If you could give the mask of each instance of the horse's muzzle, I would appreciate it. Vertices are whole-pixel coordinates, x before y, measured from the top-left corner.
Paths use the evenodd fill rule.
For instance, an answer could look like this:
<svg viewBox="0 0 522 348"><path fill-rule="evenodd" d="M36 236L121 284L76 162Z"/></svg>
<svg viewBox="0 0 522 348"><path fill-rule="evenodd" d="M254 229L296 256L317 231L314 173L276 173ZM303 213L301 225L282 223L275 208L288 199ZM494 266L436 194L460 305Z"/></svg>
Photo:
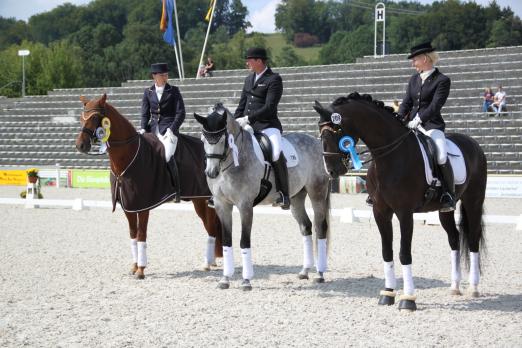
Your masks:
<svg viewBox="0 0 522 348"><path fill-rule="evenodd" d="M214 179L219 175L219 168L213 168L205 170L205 173L209 178Z"/></svg>
<svg viewBox="0 0 522 348"><path fill-rule="evenodd" d="M76 144L76 146L77 150L82 153L87 153L90 151L91 147L91 146L90 142L80 142Z"/></svg>

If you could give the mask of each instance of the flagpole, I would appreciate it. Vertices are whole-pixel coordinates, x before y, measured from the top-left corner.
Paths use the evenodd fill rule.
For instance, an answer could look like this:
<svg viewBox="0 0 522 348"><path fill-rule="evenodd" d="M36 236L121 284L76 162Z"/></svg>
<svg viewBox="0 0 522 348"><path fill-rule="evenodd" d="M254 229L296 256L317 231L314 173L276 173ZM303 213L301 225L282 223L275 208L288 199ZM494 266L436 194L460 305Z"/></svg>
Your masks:
<svg viewBox="0 0 522 348"><path fill-rule="evenodd" d="M174 0L174 8L176 27L178 40L177 42L179 46L179 53L181 65L177 65L180 66L181 66L181 80L183 80L185 78L184 71L183 59L181 45L180 34L178 22L177 7L176 1Z"/></svg>
<svg viewBox="0 0 522 348"><path fill-rule="evenodd" d="M178 69L178 73L179 75L180 81L183 81L183 77L182 72L180 65L180 62L177 49L177 44L175 41L173 48L175 52L175 55Z"/></svg>
<svg viewBox="0 0 522 348"><path fill-rule="evenodd" d="M214 14L216 5L217 4L217 0L215 0L213 4L213 6L211 16L210 18L208 27L204 43L201 56L197 69L196 75L196 79L199 79L199 68L202 64L206 47L207 42Z"/></svg>

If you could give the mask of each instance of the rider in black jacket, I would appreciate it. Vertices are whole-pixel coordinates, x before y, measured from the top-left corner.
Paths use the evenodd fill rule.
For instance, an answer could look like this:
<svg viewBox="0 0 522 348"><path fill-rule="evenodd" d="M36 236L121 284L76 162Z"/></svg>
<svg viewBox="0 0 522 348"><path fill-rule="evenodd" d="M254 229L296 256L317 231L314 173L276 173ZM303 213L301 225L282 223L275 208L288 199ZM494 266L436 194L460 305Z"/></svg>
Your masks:
<svg viewBox="0 0 522 348"><path fill-rule="evenodd" d="M179 203L180 199L179 175L174 157L174 153L177 145L177 136L179 133L179 129L185 118L185 109L183 99L178 87L172 86L168 83L168 67L166 63L157 63L151 65L151 71L155 84L144 91L141 110L141 132L153 132L164 145L166 160L172 177L172 181L176 191L175 201Z"/></svg>
<svg viewBox="0 0 522 348"><path fill-rule="evenodd" d="M288 172L286 164L286 160L282 152L281 139L282 127L277 114L277 107L283 93L283 84L281 76L277 73L273 72L267 65L268 58L265 48L249 48L246 57L246 64L252 72L246 77L240 100L234 116L241 125L250 124L255 131L264 133L269 137L272 147L272 159L271 163L274 170L276 182L276 187L280 194L275 204L283 209L289 209L290 205L288 181Z"/></svg>
<svg viewBox="0 0 522 348"><path fill-rule="evenodd" d="M442 207L439 211L446 212L455 210L455 188L452 168L447 156L446 140L444 135L445 123L441 115L441 110L449 95L451 82L449 78L434 67L439 58L438 54L428 41L412 48L411 53L408 57L412 62L412 66L418 71L410 78L406 92L398 113L400 117L407 121L409 129L416 129L422 125L426 132L435 142L437 149L437 159L442 177L444 192L441 198Z"/></svg>

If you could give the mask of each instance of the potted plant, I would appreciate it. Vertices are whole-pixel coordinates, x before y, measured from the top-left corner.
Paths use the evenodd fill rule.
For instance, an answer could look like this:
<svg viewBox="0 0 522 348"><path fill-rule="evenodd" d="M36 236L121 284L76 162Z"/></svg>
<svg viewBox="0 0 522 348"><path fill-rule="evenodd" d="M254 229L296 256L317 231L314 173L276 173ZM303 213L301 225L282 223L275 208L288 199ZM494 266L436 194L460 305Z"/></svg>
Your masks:
<svg viewBox="0 0 522 348"><path fill-rule="evenodd" d="M31 169L27 171L27 176L29 183L36 183L39 177L38 174L38 170L36 169Z"/></svg>

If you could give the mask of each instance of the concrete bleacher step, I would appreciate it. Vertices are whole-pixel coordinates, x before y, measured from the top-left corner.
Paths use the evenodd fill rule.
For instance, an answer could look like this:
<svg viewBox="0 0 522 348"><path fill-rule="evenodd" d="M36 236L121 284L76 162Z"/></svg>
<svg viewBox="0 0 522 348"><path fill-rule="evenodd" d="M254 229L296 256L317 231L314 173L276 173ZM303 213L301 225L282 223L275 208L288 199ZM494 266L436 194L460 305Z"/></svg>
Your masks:
<svg viewBox="0 0 522 348"><path fill-rule="evenodd" d="M522 125L522 46L516 47L447 52L441 52L440 69L452 79L452 89L449 99L442 111L447 124L447 132L457 131L470 135L480 143L487 155L489 173L521 173L522 141L518 131ZM138 128L140 123L140 104L144 89L150 86L151 80L125 81L120 87L58 89L51 91L45 96L31 96L14 100L0 100L0 165L53 165L57 162L69 167L96 168L109 166L107 159L79 154L75 149L75 140L80 130L79 121L82 105L79 100L80 94L91 98L106 93L110 102ZM403 97L407 81L413 70L404 55L387 56L383 59L365 58L354 64L338 64L325 66L285 67L274 69L282 74L284 82L284 94L279 107L279 113L285 132L302 132L318 137L317 115L312 108L313 100L328 104L339 96L344 96L354 91L371 94L374 98L389 102ZM185 99L187 115L181 131L199 138L202 127L192 118L193 111L205 115L209 107L217 101L222 101L233 111L236 107L247 71L242 69L227 71L217 71L213 78L201 79L172 80L172 83L179 86ZM495 87L496 83L502 83L508 93L508 112L498 117L480 112L483 89L487 86Z"/></svg>
<svg viewBox="0 0 522 348"><path fill-rule="evenodd" d="M462 57L468 57L472 58L476 56L492 56L490 57L500 56L508 54L522 54L522 46L508 46L504 47L487 48L477 49L462 50L450 51L438 51L439 55L443 58ZM408 54L407 52L403 54L393 54L382 57L366 56L357 59L357 63L361 63L379 61L383 61L388 62L405 60Z"/></svg>

